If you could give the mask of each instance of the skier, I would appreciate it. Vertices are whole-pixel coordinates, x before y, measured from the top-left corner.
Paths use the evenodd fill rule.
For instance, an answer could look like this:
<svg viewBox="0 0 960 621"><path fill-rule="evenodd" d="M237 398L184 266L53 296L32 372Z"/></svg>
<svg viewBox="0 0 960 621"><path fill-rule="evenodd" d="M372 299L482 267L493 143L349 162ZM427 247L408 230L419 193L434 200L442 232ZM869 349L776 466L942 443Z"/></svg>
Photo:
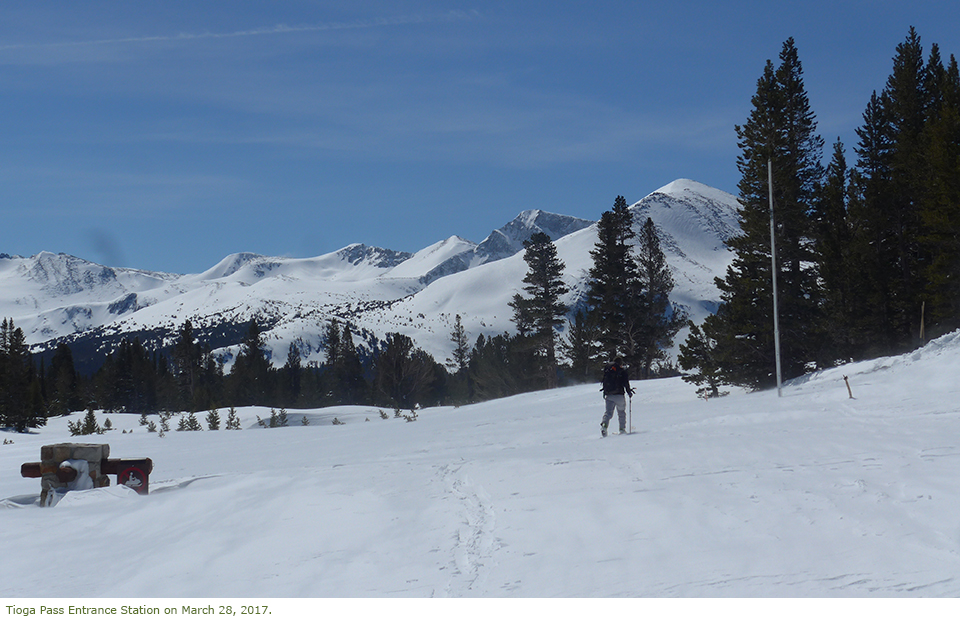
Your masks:
<svg viewBox="0 0 960 621"><path fill-rule="evenodd" d="M616 357L613 363L604 368L602 387L605 403L605 412L600 426L602 436L606 438L608 425L613 415L615 407L618 412L619 418L620 434L626 433L626 402L625 393L631 396L635 393L630 386L627 371L623 367L622 358Z"/></svg>

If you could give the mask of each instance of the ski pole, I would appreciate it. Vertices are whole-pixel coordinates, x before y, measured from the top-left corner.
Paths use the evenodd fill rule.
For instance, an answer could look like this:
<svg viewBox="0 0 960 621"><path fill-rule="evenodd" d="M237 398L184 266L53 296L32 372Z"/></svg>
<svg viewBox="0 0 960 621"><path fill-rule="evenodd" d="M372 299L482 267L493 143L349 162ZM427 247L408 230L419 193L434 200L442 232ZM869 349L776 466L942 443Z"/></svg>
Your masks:
<svg viewBox="0 0 960 621"><path fill-rule="evenodd" d="M629 420L627 434L632 433L633 428L632 427L632 395L633 394L629 395Z"/></svg>

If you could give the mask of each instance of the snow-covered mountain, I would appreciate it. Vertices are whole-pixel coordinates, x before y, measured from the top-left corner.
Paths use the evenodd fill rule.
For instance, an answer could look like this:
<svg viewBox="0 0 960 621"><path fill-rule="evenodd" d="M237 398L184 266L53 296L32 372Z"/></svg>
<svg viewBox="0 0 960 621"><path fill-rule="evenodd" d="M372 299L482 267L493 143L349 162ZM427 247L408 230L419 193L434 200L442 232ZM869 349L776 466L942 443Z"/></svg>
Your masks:
<svg viewBox="0 0 960 621"><path fill-rule="evenodd" d="M150 346L169 345L182 322L191 320L199 336L227 354L233 352L250 319L257 318L275 360L283 360L291 342L299 348L303 362L325 359L319 334L333 317L356 326L361 341L382 338L389 332L403 332L440 361L450 356L450 333L456 314L460 315L471 338L513 330L508 302L521 288L526 269L521 244L535 232L544 232L554 239L566 269L564 277L571 290L566 302L576 305L584 293L596 236L596 222L539 211L526 211L478 244L453 236L412 254L357 244L317 257L304 259L269 257L251 253L232 254L203 273L180 275L102 266L71 256L44 252L29 258L0 255L0 315L12 318L36 352L49 351L60 339L70 343L79 365L109 351L123 336L136 336ZM715 309L720 295L712 279L723 274L732 257L723 242L738 231L735 197L691 180L677 180L633 204L638 229L648 216L656 225L677 284L671 300L686 309L697 323Z"/></svg>
<svg viewBox="0 0 960 621"><path fill-rule="evenodd" d="M510 257L523 250L523 242L527 240L535 233L541 232L547 234L553 241L592 225L592 221L535 210L523 212L505 226L495 230L480 243L455 254L425 273L421 279L424 284L428 284L439 278L484 264ZM457 237L460 242L470 243Z"/></svg>

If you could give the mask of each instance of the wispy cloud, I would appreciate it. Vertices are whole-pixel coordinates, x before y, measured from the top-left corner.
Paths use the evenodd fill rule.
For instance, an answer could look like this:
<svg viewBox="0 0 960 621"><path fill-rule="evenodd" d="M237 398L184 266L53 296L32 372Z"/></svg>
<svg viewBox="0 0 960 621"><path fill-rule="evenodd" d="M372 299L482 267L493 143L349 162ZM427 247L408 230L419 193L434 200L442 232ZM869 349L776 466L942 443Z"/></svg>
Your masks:
<svg viewBox="0 0 960 621"><path fill-rule="evenodd" d="M210 39L224 39L248 37L271 36L300 33L370 29L411 25L457 22L470 20L479 17L479 12L475 10L468 11L452 11L441 14L400 16L343 22L327 22L296 25L278 24L273 26L228 32L200 32L145 36L36 43L24 43L0 45L0 51L29 50L97 46L121 45L135 43L176 42Z"/></svg>

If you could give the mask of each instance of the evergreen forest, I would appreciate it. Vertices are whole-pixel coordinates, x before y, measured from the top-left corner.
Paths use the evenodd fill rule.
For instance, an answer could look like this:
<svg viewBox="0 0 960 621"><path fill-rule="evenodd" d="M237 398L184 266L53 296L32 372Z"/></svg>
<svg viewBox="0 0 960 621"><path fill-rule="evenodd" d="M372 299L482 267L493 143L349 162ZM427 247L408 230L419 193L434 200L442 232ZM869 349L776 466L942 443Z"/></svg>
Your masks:
<svg viewBox="0 0 960 621"><path fill-rule="evenodd" d="M778 325L783 379L794 378L811 371L850 361L901 353L960 327L960 75L955 55L944 61L936 43L925 53L918 33L911 27L905 40L896 47L891 73L884 86L866 101L849 164L847 148L838 136L824 160L825 141L817 132L816 116L805 89L799 53L792 38L784 43L777 63L768 60L757 83L750 116L737 128L741 234L727 242L736 255L725 276L716 280L722 296L719 310L699 326L693 326L678 361L706 396L718 396L721 383L759 389L775 385L775 318ZM773 276L777 280L778 312L774 318Z"/></svg>

